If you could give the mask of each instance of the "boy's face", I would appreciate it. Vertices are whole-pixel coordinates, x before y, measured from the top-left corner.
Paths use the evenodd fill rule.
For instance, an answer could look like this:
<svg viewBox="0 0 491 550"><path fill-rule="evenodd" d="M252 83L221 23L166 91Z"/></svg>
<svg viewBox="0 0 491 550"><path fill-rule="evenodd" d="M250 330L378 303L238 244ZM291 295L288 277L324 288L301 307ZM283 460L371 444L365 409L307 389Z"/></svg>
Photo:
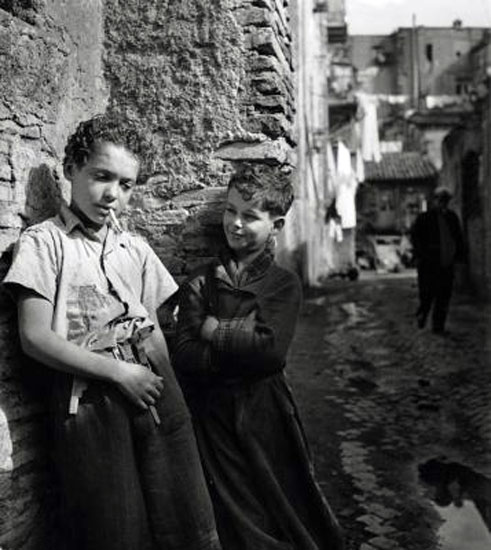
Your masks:
<svg viewBox="0 0 491 550"><path fill-rule="evenodd" d="M107 222L111 208L117 214L123 211L128 203L137 178L139 167L139 162L127 149L122 146L104 142L97 145L95 150L84 165L80 167L73 165L66 167L65 175L72 185L72 203L92 222L96 225L102 226Z"/></svg>
<svg viewBox="0 0 491 550"><path fill-rule="evenodd" d="M268 212L261 209L256 199L245 200L237 190L232 187L228 192L227 201L223 218L223 225L226 238L229 246L235 253L237 257L242 258L263 250L268 242L269 237L277 235L283 226L284 222L284 218L279 216L273 216Z"/></svg>

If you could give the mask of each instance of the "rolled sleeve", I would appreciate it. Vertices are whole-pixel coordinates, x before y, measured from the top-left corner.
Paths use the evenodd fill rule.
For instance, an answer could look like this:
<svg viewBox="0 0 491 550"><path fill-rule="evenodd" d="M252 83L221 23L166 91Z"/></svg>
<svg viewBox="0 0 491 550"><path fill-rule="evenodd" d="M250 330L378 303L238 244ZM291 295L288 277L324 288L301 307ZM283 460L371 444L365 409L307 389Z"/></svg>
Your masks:
<svg viewBox="0 0 491 550"><path fill-rule="evenodd" d="M20 238L15 247L12 264L3 282L4 287L16 298L19 287L32 290L54 304L56 296L58 275L59 274L56 247L50 234L39 229L33 228L27 230Z"/></svg>
<svg viewBox="0 0 491 550"><path fill-rule="evenodd" d="M143 268L143 279L141 300L147 311L155 311L174 294L178 291L178 286L174 279L158 257L148 244L144 242L145 254L145 258Z"/></svg>

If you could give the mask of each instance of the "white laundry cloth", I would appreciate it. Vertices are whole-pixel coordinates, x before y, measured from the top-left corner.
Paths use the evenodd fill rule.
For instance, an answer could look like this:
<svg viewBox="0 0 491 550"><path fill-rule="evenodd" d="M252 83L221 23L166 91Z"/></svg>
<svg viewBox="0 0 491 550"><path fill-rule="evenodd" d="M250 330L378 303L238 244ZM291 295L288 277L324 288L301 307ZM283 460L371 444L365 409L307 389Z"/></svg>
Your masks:
<svg viewBox="0 0 491 550"><path fill-rule="evenodd" d="M365 181L365 169L361 151L360 149L357 149L356 154L356 166L355 170L357 181L360 183Z"/></svg>
<svg viewBox="0 0 491 550"><path fill-rule="evenodd" d="M341 228L346 229L354 228L356 225L356 213L355 196L358 183L353 172L347 176L338 176L336 192L336 205L337 211L341 218Z"/></svg>
<svg viewBox="0 0 491 550"><path fill-rule="evenodd" d="M329 237L339 243L343 241L343 235L342 228L340 224L340 223L333 219L330 219L328 223L328 233Z"/></svg>
<svg viewBox="0 0 491 550"><path fill-rule="evenodd" d="M337 176L349 176L353 172L351 161L351 155L350 151L342 141L338 141L337 155L336 172Z"/></svg>
<svg viewBox="0 0 491 550"><path fill-rule="evenodd" d="M378 130L377 109L378 99L374 96L370 96L364 93L358 93L357 95L359 106L359 111L361 135L361 145L363 160L370 161L380 162L381 156Z"/></svg>
<svg viewBox="0 0 491 550"><path fill-rule="evenodd" d="M335 192L335 180L337 172L336 164L331 142L327 141L327 166L328 170L327 179L328 177L327 185L327 189L328 193L333 195Z"/></svg>

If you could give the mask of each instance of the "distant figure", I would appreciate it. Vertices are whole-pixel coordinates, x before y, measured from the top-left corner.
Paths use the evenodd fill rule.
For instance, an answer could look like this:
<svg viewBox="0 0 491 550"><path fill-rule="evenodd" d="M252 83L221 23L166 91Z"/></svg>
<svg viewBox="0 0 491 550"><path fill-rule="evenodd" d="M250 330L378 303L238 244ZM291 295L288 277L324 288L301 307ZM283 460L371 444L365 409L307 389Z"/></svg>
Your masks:
<svg viewBox="0 0 491 550"><path fill-rule="evenodd" d="M432 331L437 334L443 334L453 285L455 263L464 261L464 247L461 226L457 215L448 206L452 196L450 191L442 186L435 188L433 206L429 211L421 213L417 218L411 230L411 236L417 268L420 305L417 312L417 321L419 329L424 327L429 313L433 305L432 324Z"/></svg>

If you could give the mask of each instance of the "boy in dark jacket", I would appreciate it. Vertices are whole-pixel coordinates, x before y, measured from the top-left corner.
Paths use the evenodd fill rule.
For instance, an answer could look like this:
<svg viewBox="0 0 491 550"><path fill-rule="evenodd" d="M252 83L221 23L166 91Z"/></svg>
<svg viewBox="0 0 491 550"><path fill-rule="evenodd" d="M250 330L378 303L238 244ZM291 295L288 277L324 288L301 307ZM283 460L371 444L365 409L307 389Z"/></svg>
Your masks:
<svg viewBox="0 0 491 550"><path fill-rule="evenodd" d="M227 247L216 261L197 272L181 288L174 365L181 379L193 417L199 448L212 495L221 544L228 550L270 550L279 548L305 550L334 550L342 547L338 524L315 480L305 437L294 401L284 375L286 355L293 336L301 299L301 288L297 276L274 263L274 239L285 223L285 216L293 200L292 189L286 177L267 169L248 168L236 173L230 181L223 221Z"/></svg>

